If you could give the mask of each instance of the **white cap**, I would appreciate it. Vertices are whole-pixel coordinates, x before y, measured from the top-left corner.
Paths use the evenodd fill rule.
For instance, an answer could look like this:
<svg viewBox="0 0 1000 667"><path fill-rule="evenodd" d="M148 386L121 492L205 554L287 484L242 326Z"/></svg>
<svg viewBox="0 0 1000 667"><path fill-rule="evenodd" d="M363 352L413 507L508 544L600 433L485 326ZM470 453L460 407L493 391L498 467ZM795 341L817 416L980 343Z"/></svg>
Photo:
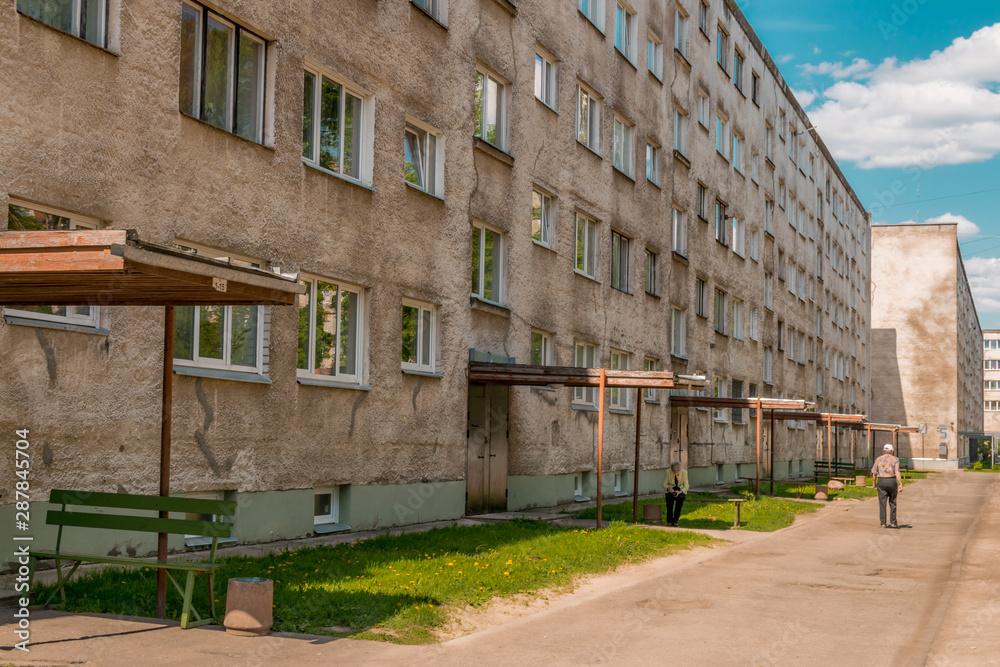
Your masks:
<svg viewBox="0 0 1000 667"><path fill-rule="evenodd" d="M887 444L884 446L884 450L888 451L892 451L893 450L893 446L891 444Z"/></svg>

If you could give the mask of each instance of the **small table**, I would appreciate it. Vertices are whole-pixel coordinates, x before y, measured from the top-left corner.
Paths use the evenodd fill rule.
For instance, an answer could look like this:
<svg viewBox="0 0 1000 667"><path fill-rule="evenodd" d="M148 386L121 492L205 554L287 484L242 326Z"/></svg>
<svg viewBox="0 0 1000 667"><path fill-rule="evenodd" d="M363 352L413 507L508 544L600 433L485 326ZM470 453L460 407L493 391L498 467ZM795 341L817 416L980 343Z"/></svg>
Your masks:
<svg viewBox="0 0 1000 667"><path fill-rule="evenodd" d="M741 523L740 518L740 509L742 503L746 502L746 498L741 498L739 499L729 499L729 502L736 503L736 512L733 528L740 527Z"/></svg>

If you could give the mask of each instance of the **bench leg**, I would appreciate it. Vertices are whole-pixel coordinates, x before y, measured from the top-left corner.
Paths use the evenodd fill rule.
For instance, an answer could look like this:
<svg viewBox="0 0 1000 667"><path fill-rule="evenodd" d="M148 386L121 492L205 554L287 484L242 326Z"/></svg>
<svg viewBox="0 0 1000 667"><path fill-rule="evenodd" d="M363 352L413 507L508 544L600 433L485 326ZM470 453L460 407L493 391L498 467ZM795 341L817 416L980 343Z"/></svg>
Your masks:
<svg viewBox="0 0 1000 667"><path fill-rule="evenodd" d="M195 574L193 571L188 571L183 597L183 604L181 618L181 629L187 629L189 625L189 615L192 610L191 604L193 595L194 580Z"/></svg>
<svg viewBox="0 0 1000 667"><path fill-rule="evenodd" d="M741 503L736 503L736 513L735 517L734 528L739 527L740 525L740 513Z"/></svg>
<svg viewBox="0 0 1000 667"><path fill-rule="evenodd" d="M206 574L208 581L209 607L210 612L209 617L213 622L216 620L216 616L214 594L214 572L209 570Z"/></svg>
<svg viewBox="0 0 1000 667"><path fill-rule="evenodd" d="M56 559L57 567L57 587L41 605L43 607L48 606L57 593L59 593L62 601L61 606L65 607L67 601L64 588L81 563L81 561L76 561L72 568L64 577L62 573L61 564L61 559Z"/></svg>

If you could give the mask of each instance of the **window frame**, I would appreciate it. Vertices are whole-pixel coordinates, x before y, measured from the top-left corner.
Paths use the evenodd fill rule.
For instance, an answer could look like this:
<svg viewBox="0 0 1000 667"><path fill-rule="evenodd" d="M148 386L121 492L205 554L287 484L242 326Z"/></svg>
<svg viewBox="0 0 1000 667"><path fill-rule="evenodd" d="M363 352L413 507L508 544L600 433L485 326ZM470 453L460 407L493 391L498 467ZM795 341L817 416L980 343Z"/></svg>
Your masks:
<svg viewBox="0 0 1000 667"><path fill-rule="evenodd" d="M109 44L110 3L105 0L72 0L72 15L70 25L65 27L61 26L33 13L26 7L22 7L20 0L15 3L16 11L37 21L104 49L109 49ZM97 41L86 36L87 15L87 4L91 1L96 1L98 5L97 11L95 13L98 20Z"/></svg>
<svg viewBox="0 0 1000 667"><path fill-rule="evenodd" d="M660 154L661 150L660 146L651 140L647 139L646 146L646 177L648 181L659 187L661 186L660 171Z"/></svg>
<svg viewBox="0 0 1000 667"><path fill-rule="evenodd" d="M444 163L444 138L443 133L429 125L407 115L404 130L404 180L410 186L439 198L443 197ZM406 179L405 160L405 145L409 133L417 138L421 148L421 169L425 176L424 181L430 181L422 186Z"/></svg>
<svg viewBox="0 0 1000 667"><path fill-rule="evenodd" d="M671 356L683 359L686 359L686 310L681 308L671 307Z"/></svg>
<svg viewBox="0 0 1000 667"><path fill-rule="evenodd" d="M619 112L614 111L613 130L612 165L617 170L632 179L634 167L633 163L635 124Z"/></svg>
<svg viewBox="0 0 1000 667"><path fill-rule="evenodd" d="M631 389L619 387L610 387L610 397L609 408L613 410L627 411L631 411ZM631 366L631 354L622 350L615 348L610 348L609 367L612 370L630 370Z"/></svg>
<svg viewBox="0 0 1000 667"><path fill-rule="evenodd" d="M596 154L600 155L600 138L601 110L603 99L592 89L578 81L577 85L578 91L576 109L576 137L578 142ZM582 112L585 105L587 117L584 120ZM583 101L586 95L586 102Z"/></svg>
<svg viewBox="0 0 1000 667"><path fill-rule="evenodd" d="M717 63L728 76L729 74L729 47L730 35L720 22L717 27L716 45L717 57Z"/></svg>
<svg viewBox="0 0 1000 667"><path fill-rule="evenodd" d="M746 61L745 57L737 46L734 50L733 80L734 85L741 94L744 94L743 85L743 73Z"/></svg>
<svg viewBox="0 0 1000 667"><path fill-rule="evenodd" d="M447 25L447 16L449 0L411 0L411 3L416 6L425 13L439 23L445 26Z"/></svg>
<svg viewBox="0 0 1000 667"><path fill-rule="evenodd" d="M437 374L440 361L440 342L439 306L425 302L404 297L401 301L401 314L403 308L417 309L417 324L415 332L415 362L401 361L401 369L403 373ZM430 326L430 332L425 330L425 312ZM405 333L401 327L401 351ZM429 355L430 359L424 358L424 351ZM424 342L425 336L427 340L426 346Z"/></svg>
<svg viewBox="0 0 1000 667"><path fill-rule="evenodd" d="M704 278L696 277L695 290L695 311L696 315L707 319L707 283Z"/></svg>
<svg viewBox="0 0 1000 667"><path fill-rule="evenodd" d="M529 361L532 365L541 366L551 366L555 365L555 353L554 334L537 328L530 329L529 342L530 346L529 355ZM536 335L540 343L539 348L539 358L537 364L535 358L535 341Z"/></svg>
<svg viewBox="0 0 1000 667"><path fill-rule="evenodd" d="M729 163L730 157L729 153L730 147L730 131L728 118L723 114L721 110L716 110L716 151Z"/></svg>
<svg viewBox="0 0 1000 667"><path fill-rule="evenodd" d="M722 335L727 335L726 322L726 311L725 302L726 292L718 287L714 288L714 298L713 302L714 314L713 328L716 333Z"/></svg>
<svg viewBox="0 0 1000 667"><path fill-rule="evenodd" d="M573 366L579 368L592 368L597 365L599 358L596 344L576 339L574 343L574 357ZM574 387L572 401L573 406L597 407L597 387Z"/></svg>
<svg viewBox="0 0 1000 667"><path fill-rule="evenodd" d="M651 403L655 404L659 403L657 392L657 389L648 387L642 389L642 400L646 403ZM659 360L651 357L644 357L643 364L643 370L647 372L654 372L658 370Z"/></svg>
<svg viewBox="0 0 1000 667"><path fill-rule="evenodd" d="M662 40L650 29L647 34L647 69L658 81L662 82L663 76L663 65L664 61Z"/></svg>
<svg viewBox="0 0 1000 667"><path fill-rule="evenodd" d="M319 527L340 523L340 487L336 485L329 487L314 488L314 498L313 523L314 527ZM316 514L316 501L319 496L330 495L330 511L325 514Z"/></svg>
<svg viewBox="0 0 1000 667"><path fill-rule="evenodd" d="M610 283L612 288L631 295L631 245L632 239L616 229L612 229L611 236Z"/></svg>
<svg viewBox="0 0 1000 667"><path fill-rule="evenodd" d="M599 282L600 268L599 262L601 241L600 234L600 225L599 221L577 210L575 214L575 229L574 244L575 252L574 271L578 274ZM584 233L581 238L581 223L583 223ZM582 256L580 245L583 240ZM592 228L593 232L588 231Z"/></svg>
<svg viewBox="0 0 1000 667"><path fill-rule="evenodd" d="M686 157L688 153L688 116L687 112L678 106L674 106L674 121L673 125L674 143L674 150Z"/></svg>
<svg viewBox="0 0 1000 667"><path fill-rule="evenodd" d="M473 267L474 271L471 296L481 301L503 307L506 301L506 268L507 242L506 233L501 230L478 219L474 219L472 224L473 236L478 238L479 253L477 257L473 257ZM496 294L486 295L486 265L487 261L486 252L486 232L491 232L495 239L499 239L500 245L498 254L495 241L493 249L494 255L491 260L494 265L499 264L499 269L493 273L493 279L500 284L494 287ZM472 248L474 253L476 240L474 237ZM474 270L478 264L478 271ZM477 281L479 289L476 289Z"/></svg>
<svg viewBox="0 0 1000 667"><path fill-rule="evenodd" d="M734 297L731 300L731 329L732 337L737 340L744 340L743 323L743 301Z"/></svg>
<svg viewBox="0 0 1000 667"><path fill-rule="evenodd" d="M589 22L603 34L605 31L605 7L604 0L578 0L578 10Z"/></svg>
<svg viewBox="0 0 1000 667"><path fill-rule="evenodd" d="M616 0L615 21L615 48L621 54L634 66L637 59L637 31L638 15L635 9L623 0Z"/></svg>
<svg viewBox="0 0 1000 667"><path fill-rule="evenodd" d="M554 111L558 111L558 84L559 60L548 51L536 46L535 55L535 70L534 93L536 99Z"/></svg>
<svg viewBox="0 0 1000 667"><path fill-rule="evenodd" d="M315 76L313 86L314 96L311 107L312 123L310 142L310 155L305 154L306 149L303 145L302 161L307 165L323 172L371 188L373 169L374 134L374 95L359 86L310 60L306 59L303 69L303 81L306 75ZM340 145L336 171L321 164L322 156L319 138L323 131L321 125L317 120L321 117L321 107L323 78L341 87L341 98L338 110L338 134ZM361 144L358 157L357 176L344 172L343 166L344 160L345 105L347 94L359 100L361 109L358 135ZM306 131L303 126L303 139Z"/></svg>
<svg viewBox="0 0 1000 667"><path fill-rule="evenodd" d="M510 81L478 62L476 63L473 91L473 119L475 123L475 114L478 107L480 119L478 125L474 127L474 137L502 151L506 151L508 144L509 93ZM489 116L483 105L489 106L489 94L491 81L495 85L497 98L496 103L496 119L494 133L496 141L491 141L488 137Z"/></svg>
<svg viewBox="0 0 1000 667"><path fill-rule="evenodd" d="M659 296L659 254L646 247L644 253L644 284L645 292L650 295L655 296Z"/></svg>
<svg viewBox="0 0 1000 667"><path fill-rule="evenodd" d="M556 197L537 186L532 186L531 215L531 238L534 243L551 250L555 250L555 241ZM535 204L536 196L539 200L537 230L535 214L536 208Z"/></svg>
<svg viewBox="0 0 1000 667"><path fill-rule="evenodd" d="M367 290L362 287L312 274L300 275L300 282L306 283L306 295L300 295L299 310L303 307L301 300L302 296L306 297L308 305L314 305L319 282L325 282L336 286L338 291L335 321L338 334L333 336L337 345L332 357L337 358L341 355L340 331L343 325L343 319L341 311L343 291L357 294L357 320L355 330L355 355L357 372L353 374L340 374L339 363L334 365L335 373L329 375L316 373L315 360L316 342L312 333L316 331L315 308L310 307L307 324L309 335L307 341L306 368L300 368L296 363L296 375L298 379L320 382L363 385L367 378L367 351L369 328Z"/></svg>
<svg viewBox="0 0 1000 667"><path fill-rule="evenodd" d="M686 221L687 217L686 211L675 204L672 208L671 251L677 253L682 256L687 256L687 225Z"/></svg>

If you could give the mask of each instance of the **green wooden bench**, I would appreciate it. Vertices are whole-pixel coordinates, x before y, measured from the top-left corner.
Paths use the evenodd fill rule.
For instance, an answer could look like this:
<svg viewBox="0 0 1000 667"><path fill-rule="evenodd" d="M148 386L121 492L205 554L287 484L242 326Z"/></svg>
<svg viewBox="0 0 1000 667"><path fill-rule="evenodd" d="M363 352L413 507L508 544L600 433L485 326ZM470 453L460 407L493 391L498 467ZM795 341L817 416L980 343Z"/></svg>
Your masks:
<svg viewBox="0 0 1000 667"><path fill-rule="evenodd" d="M851 476L856 471L856 465L852 462L835 461L829 462L825 460L817 460L814 465L814 474L817 478L822 477L826 477L828 472L835 476Z"/></svg>
<svg viewBox="0 0 1000 667"><path fill-rule="evenodd" d="M48 606L57 593L61 594L62 606L66 603L65 586L80 565L85 562L148 568L164 570L171 582L183 598L181 627L186 628L215 622L214 587L214 571L224 566L216 561L218 539L230 537L233 524L217 520L201 520L160 518L160 512L230 517L235 514L236 502L227 501L80 491L51 490L49 502L61 506L60 510L50 509L47 514L46 524L58 526L55 551L31 550L29 581L33 578L37 559L43 558L56 559L57 586L41 606ZM163 560L133 557L74 553L63 549L63 530L68 527L79 529L99 529L202 536L213 538L207 560ZM204 619L192 605L195 575L207 574L210 614ZM62 561L76 561L67 574L63 574ZM173 573L187 572L183 589ZM134 510L145 514L122 514L107 510ZM94 511L67 511L67 506L90 508Z"/></svg>

